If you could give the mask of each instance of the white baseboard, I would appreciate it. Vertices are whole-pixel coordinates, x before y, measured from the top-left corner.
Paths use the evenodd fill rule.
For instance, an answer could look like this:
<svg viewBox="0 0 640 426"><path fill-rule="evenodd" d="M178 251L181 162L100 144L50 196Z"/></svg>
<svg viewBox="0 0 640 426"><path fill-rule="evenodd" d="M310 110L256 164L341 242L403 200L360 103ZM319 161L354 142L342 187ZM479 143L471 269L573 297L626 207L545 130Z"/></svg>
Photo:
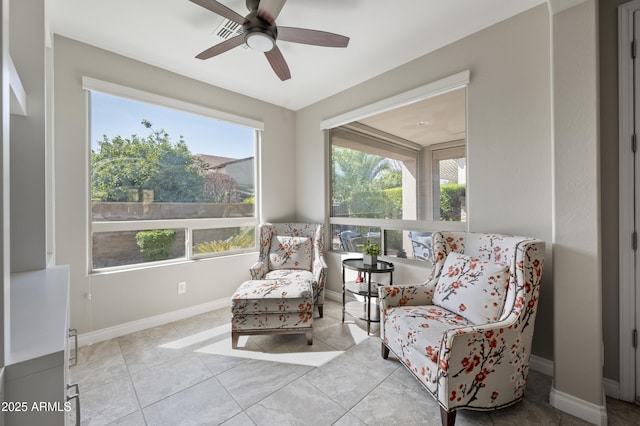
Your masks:
<svg viewBox="0 0 640 426"><path fill-rule="evenodd" d="M553 376L553 361L534 355L530 355L530 368L535 371L537 371L548 376Z"/></svg>
<svg viewBox="0 0 640 426"><path fill-rule="evenodd" d="M606 426L608 422L606 405L596 405L560 391L556 389L552 386L551 388L549 401L552 406L558 409L595 425ZM606 401L603 394L603 402Z"/></svg>
<svg viewBox="0 0 640 426"><path fill-rule="evenodd" d="M620 399L620 383L611 379L605 378L603 378L603 383L606 397L607 396L616 399Z"/></svg>
<svg viewBox="0 0 640 426"><path fill-rule="evenodd" d="M546 359L535 355L531 355L530 360L530 368L535 371L542 373L549 376L553 376L554 364L552 360ZM616 399L620 399L620 386L619 382L612 379L603 378L603 383L605 395L612 398Z"/></svg>
<svg viewBox="0 0 640 426"><path fill-rule="evenodd" d="M224 308L231 306L230 298L224 298L198 305L134 321L78 335L78 346L83 346L92 344L118 337L134 332L180 320L205 313L214 310Z"/></svg>

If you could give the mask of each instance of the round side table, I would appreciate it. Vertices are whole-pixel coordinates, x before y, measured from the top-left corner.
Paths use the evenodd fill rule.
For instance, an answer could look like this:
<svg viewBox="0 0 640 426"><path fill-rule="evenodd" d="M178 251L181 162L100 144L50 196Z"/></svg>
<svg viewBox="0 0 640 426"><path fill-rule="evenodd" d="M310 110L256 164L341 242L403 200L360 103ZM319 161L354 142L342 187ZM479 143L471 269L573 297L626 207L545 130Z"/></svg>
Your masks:
<svg viewBox="0 0 640 426"><path fill-rule="evenodd" d="M364 264L362 258L352 258L342 260L342 280L343 284L342 293L343 298L342 302L342 322L344 323L347 304L346 299L347 292L354 295L358 295L364 297L364 302L355 301L350 303L357 304L359 308L363 308L363 315L359 316L346 312L367 322L367 334L370 334L371 322L380 322L380 316L379 311L371 312L371 300L378 297L378 283L372 280L372 274L383 274L388 273L390 277L389 285L393 285L393 275L394 267L393 263L379 260L375 265L370 265ZM350 281L346 281L345 272L347 269L356 271L363 274L363 282Z"/></svg>

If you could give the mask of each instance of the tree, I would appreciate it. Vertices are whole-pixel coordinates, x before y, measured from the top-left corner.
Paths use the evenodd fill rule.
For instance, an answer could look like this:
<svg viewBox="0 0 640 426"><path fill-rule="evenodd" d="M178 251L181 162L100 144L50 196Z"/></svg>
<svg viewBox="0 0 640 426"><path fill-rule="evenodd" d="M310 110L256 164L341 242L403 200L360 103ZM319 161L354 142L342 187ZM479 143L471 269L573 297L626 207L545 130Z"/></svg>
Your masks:
<svg viewBox="0 0 640 426"><path fill-rule="evenodd" d="M153 190L154 201L163 202L192 202L201 201L204 197L205 172L207 165L198 157L191 154L181 135L177 143L173 144L169 136L163 129L156 131L152 129L152 124L146 120L142 120L142 124L152 132L144 139L135 134L128 138L117 136L110 140L105 134L99 144L99 148L91 153L92 199L104 201L137 201L142 199L142 190Z"/></svg>
<svg viewBox="0 0 640 426"><path fill-rule="evenodd" d="M218 203L236 203L240 201L240 198L238 190L238 185L235 179L227 174L219 173L214 173L206 176L205 183L205 196L213 202Z"/></svg>
<svg viewBox="0 0 640 426"><path fill-rule="evenodd" d="M393 161L386 158L360 151L336 146L334 146L332 151L333 183L333 199L337 202L349 202L352 193L368 191L373 189L388 188L386 174L399 174L399 166Z"/></svg>

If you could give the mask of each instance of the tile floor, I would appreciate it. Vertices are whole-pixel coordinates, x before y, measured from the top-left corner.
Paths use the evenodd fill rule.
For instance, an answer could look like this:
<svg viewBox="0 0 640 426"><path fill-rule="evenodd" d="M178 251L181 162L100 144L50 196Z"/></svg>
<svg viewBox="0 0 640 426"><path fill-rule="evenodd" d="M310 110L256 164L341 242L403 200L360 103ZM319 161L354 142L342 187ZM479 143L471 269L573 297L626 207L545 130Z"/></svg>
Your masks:
<svg viewBox="0 0 640 426"><path fill-rule="evenodd" d="M241 338L238 350L230 350L230 310L224 309L80 348L78 365L71 368L71 380L79 383L81 392L81 416L83 425L322 425L440 425L439 407L423 388L391 355L387 361L380 358L380 337L366 335L364 325L349 319L341 324L341 304L327 300L324 318L314 321L314 344L308 347L304 335L253 336ZM459 411L456 425L585 425L583 421L552 408L547 401L552 378L532 370L525 399L515 406L493 412ZM640 407L607 399L609 425L640 424Z"/></svg>

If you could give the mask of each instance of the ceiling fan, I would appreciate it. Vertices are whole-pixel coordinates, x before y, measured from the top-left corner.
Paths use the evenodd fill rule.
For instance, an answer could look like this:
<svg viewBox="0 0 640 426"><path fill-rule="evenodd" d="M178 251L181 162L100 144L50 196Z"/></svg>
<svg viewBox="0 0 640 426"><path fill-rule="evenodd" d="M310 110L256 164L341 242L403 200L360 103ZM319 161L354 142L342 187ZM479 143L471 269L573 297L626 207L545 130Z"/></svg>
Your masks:
<svg viewBox="0 0 640 426"><path fill-rule="evenodd" d="M196 58L205 60L221 54L245 43L252 49L263 52L275 73L283 81L291 78L290 70L276 42L278 40L304 44L329 47L347 47L350 38L337 34L315 30L291 27L276 26L275 21L286 1L287 0L246 0L246 5L250 13L244 17L215 0L189 0L207 9L242 26L244 32L197 54Z"/></svg>

